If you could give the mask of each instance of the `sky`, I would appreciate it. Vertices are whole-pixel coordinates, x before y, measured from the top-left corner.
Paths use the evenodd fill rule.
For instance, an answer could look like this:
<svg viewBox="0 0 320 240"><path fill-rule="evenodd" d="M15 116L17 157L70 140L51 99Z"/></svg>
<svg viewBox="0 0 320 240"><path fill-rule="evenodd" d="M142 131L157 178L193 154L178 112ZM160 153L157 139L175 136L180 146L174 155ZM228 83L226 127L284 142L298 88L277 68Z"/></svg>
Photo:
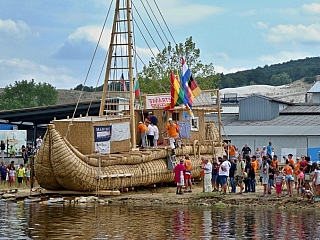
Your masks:
<svg viewBox="0 0 320 240"><path fill-rule="evenodd" d="M261 1L244 0L240 1L192 0L162 0L156 1L173 37L172 39L156 9L153 0L149 0L150 5L170 42L184 43L187 38L192 36L197 48L200 48L200 60L206 64L213 63L216 72L224 74L297 59L320 56L320 1L299 0L281 1L277 0ZM91 86L102 85L97 82L103 60L109 43L113 13L112 9L106 24L100 50L91 69L90 74L86 77L102 26L107 15L111 0L57 0L53 1L45 0L2 0L0 4L0 89L17 81L34 79L36 82L49 83L58 89L71 89L80 84ZM151 23L145 23L155 40L155 44L151 39L147 45L143 40L142 36L136 38L137 51L143 63L147 63L150 58L165 46L152 29ZM142 1L147 7L145 0L134 0L135 12L140 13L141 18L147 21L148 17L143 8Z"/></svg>

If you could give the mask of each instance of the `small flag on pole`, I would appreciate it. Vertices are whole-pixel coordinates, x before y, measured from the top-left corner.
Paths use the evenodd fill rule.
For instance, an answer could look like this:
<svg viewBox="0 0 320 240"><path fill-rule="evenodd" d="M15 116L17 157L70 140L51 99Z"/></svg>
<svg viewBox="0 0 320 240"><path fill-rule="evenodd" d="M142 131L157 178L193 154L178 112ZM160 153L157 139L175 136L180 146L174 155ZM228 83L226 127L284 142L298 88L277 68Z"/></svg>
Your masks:
<svg viewBox="0 0 320 240"><path fill-rule="evenodd" d="M120 79L120 83L123 87L123 91L127 91L126 84L125 80L124 82L124 77L123 72Z"/></svg>
<svg viewBox="0 0 320 240"><path fill-rule="evenodd" d="M140 94L140 89L138 79L136 79L135 82L135 98L137 98Z"/></svg>

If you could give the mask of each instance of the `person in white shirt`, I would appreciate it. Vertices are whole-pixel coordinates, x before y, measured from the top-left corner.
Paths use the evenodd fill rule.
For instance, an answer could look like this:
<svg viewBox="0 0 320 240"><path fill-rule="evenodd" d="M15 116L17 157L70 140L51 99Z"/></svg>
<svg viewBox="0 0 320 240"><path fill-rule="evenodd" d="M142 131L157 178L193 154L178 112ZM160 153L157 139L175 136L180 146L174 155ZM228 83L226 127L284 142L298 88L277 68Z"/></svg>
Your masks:
<svg viewBox="0 0 320 240"><path fill-rule="evenodd" d="M226 194L227 184L227 179L229 175L229 171L231 166L230 162L227 160L227 156L223 156L221 165L219 169L219 174L220 182L222 186L223 193L224 195Z"/></svg>
<svg viewBox="0 0 320 240"><path fill-rule="evenodd" d="M159 131L157 126L152 123L151 124L151 125L153 129L154 133L154 137L153 144L155 148L157 148L157 144L159 137Z"/></svg>
<svg viewBox="0 0 320 240"><path fill-rule="evenodd" d="M42 143L42 138L40 134L39 136L36 140L36 147L39 148L40 148L40 147Z"/></svg>
<svg viewBox="0 0 320 240"><path fill-rule="evenodd" d="M149 130L148 131L147 135L148 143L149 146L152 147L154 146L154 132L155 132L154 128L150 122L147 122L146 125L147 125Z"/></svg>
<svg viewBox="0 0 320 240"><path fill-rule="evenodd" d="M211 176L212 170L212 164L204 157L201 158L204 163L204 164L201 165L201 167L204 171L204 192L212 192Z"/></svg>

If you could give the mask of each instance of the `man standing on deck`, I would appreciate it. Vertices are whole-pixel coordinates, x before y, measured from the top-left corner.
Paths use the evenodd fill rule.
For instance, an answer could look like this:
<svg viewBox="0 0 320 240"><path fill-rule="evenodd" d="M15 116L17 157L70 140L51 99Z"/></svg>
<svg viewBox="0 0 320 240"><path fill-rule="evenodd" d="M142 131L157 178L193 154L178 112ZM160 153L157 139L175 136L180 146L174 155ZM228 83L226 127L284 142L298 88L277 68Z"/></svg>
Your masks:
<svg viewBox="0 0 320 240"><path fill-rule="evenodd" d="M175 149L175 137L176 139L179 135L178 131L177 126L172 120L172 118L169 118L168 121L169 123L167 124L166 129L163 133L164 135L164 133L168 133L169 135L169 139L170 147L173 149Z"/></svg>
<svg viewBox="0 0 320 240"><path fill-rule="evenodd" d="M141 148L145 148L146 146L146 140L148 129L148 128L143 122L139 122L138 129L139 134L140 132L141 138Z"/></svg>

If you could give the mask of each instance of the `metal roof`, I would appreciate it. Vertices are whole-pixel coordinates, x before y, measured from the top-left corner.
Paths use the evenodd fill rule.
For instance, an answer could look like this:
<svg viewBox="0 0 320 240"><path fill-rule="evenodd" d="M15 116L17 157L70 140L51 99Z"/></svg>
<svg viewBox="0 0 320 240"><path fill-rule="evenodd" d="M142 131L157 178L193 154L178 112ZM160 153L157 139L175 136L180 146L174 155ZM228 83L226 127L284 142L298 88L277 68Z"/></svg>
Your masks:
<svg viewBox="0 0 320 240"><path fill-rule="evenodd" d="M279 103L281 103L289 105L293 105L293 103L280 100L281 99L273 98L266 96L258 94L253 94L245 98L239 100L239 102L244 101L247 99L254 97L257 97L271 101Z"/></svg>
<svg viewBox="0 0 320 240"><path fill-rule="evenodd" d="M56 119L63 119L67 118L67 116L71 117L75 109L76 103L72 103L68 104L54 105L49 106L29 108L14 110L0 111L0 119L5 120L9 123L14 122L31 122L35 124L47 124L51 122L56 116ZM77 110L74 117L79 117L81 113L84 117L87 111L90 104L90 100L85 102L80 102L78 106ZM89 113L90 116L98 115L100 106L100 100L92 101Z"/></svg>
<svg viewBox="0 0 320 240"><path fill-rule="evenodd" d="M237 135L237 136L241 135L242 136L260 136L264 135L273 136L289 136L287 135L294 136L320 136L320 126L298 126L300 127L294 126L240 126L242 127L236 126L224 126L224 131L226 135L231 136Z"/></svg>
<svg viewBox="0 0 320 240"><path fill-rule="evenodd" d="M320 105L301 105L297 106L288 106L286 109L282 110L280 114L294 114L292 113L299 114L320 114Z"/></svg>
<svg viewBox="0 0 320 240"><path fill-rule="evenodd" d="M320 93L320 81L317 81L311 88L308 92L307 90L307 93Z"/></svg>
<svg viewBox="0 0 320 240"><path fill-rule="evenodd" d="M288 115L281 115L271 120L265 121L242 121L238 120L238 115L236 114L226 116L226 115L222 114L221 119L223 125L226 126L279 126L277 127L284 126L320 126L320 114L318 115L305 115L297 114L299 115L294 114ZM214 115L208 115L207 117L206 115L206 120L213 120L217 121L217 117Z"/></svg>

